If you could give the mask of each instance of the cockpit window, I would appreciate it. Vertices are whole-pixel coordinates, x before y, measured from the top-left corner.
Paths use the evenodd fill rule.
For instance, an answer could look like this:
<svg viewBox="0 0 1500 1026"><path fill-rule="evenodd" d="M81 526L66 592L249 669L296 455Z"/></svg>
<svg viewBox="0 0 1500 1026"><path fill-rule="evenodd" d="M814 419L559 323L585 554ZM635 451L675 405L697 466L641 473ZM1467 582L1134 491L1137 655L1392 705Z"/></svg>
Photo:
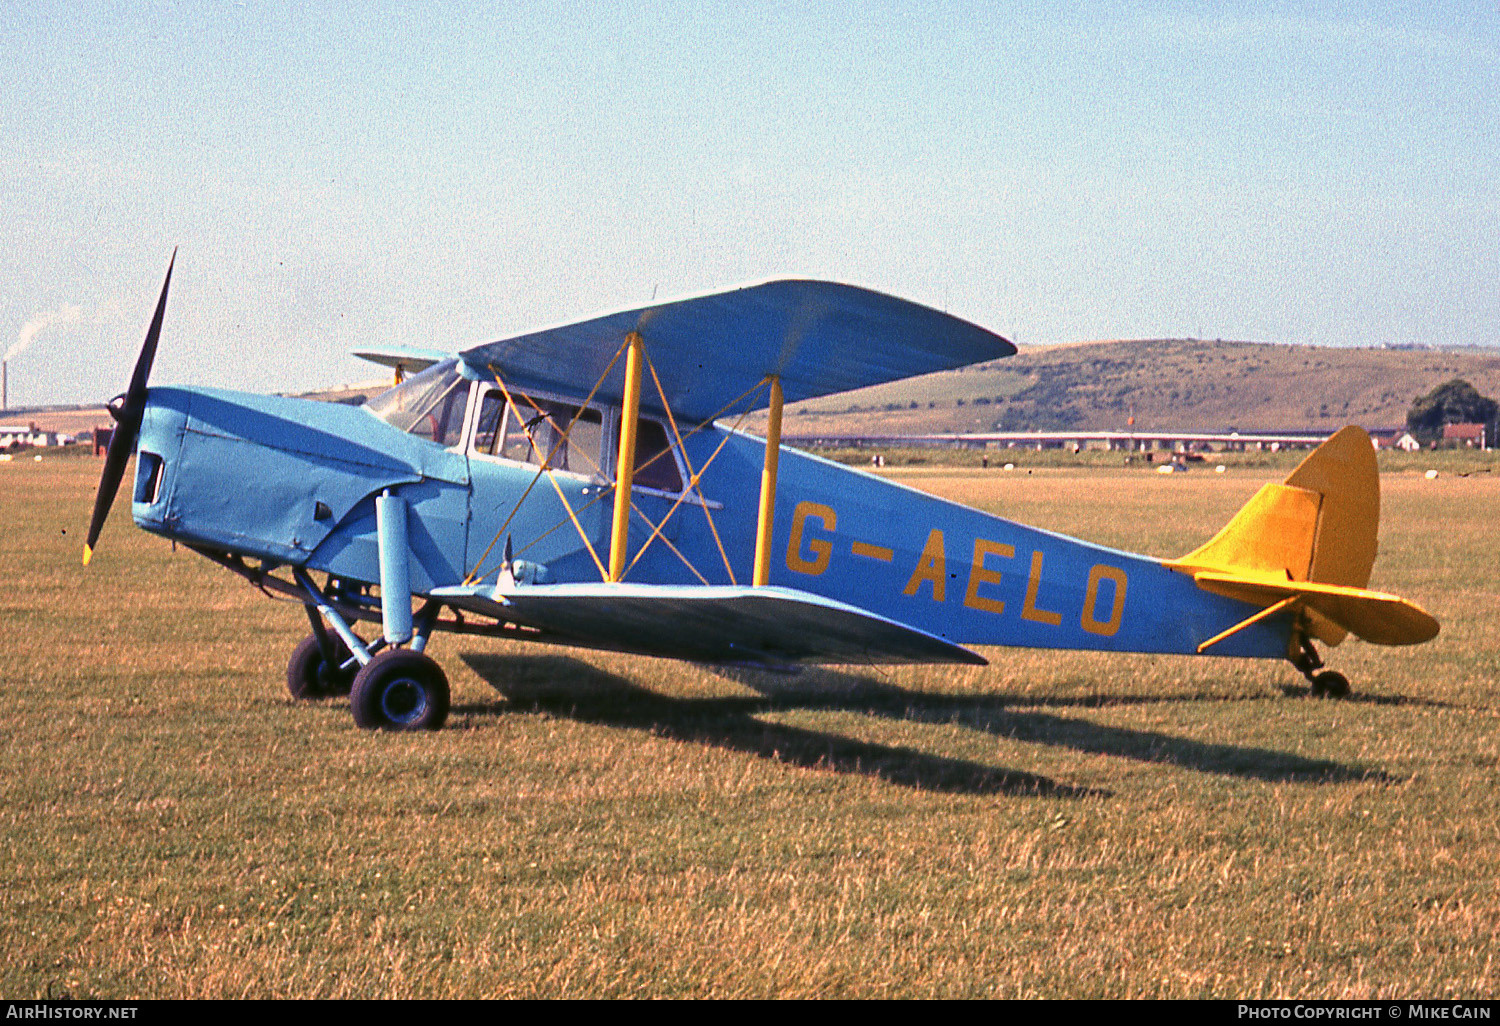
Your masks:
<svg viewBox="0 0 1500 1026"><path fill-rule="evenodd" d="M513 394L517 405L506 402L501 392L492 390L486 393L481 403L473 443L475 451L535 465L545 463L549 468L587 475L602 475L599 462L603 418L598 410L517 393Z"/></svg>
<svg viewBox="0 0 1500 1026"><path fill-rule="evenodd" d="M471 452L607 480L614 474L616 458L612 451L604 461L605 421L599 409L513 391L509 400L500 389L488 388L480 398L471 441ZM684 490L683 477L664 424L644 417L638 421L633 487L678 494Z"/></svg>
<svg viewBox="0 0 1500 1026"><path fill-rule="evenodd" d="M634 486L657 489L675 494L681 492L683 487L680 472L672 453L665 429L659 422L643 419L639 421L636 445L636 467L633 478Z"/></svg>
<svg viewBox="0 0 1500 1026"><path fill-rule="evenodd" d="M403 431L435 442L444 447L455 445L460 441L470 383L459 374L456 358L438 363L366 402L366 408L391 425Z"/></svg>

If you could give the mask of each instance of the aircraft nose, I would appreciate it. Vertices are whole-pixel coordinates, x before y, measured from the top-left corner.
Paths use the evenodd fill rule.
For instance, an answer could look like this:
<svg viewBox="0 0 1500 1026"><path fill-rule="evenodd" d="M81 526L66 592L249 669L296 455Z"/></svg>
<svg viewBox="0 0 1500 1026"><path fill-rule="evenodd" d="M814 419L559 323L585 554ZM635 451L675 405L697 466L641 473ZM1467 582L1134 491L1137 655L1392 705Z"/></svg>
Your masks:
<svg viewBox="0 0 1500 1026"><path fill-rule="evenodd" d="M132 492L132 515L141 526L153 526L162 519L161 511L153 508L163 505L167 492L165 486L168 454L172 452L174 439L179 436L185 419L174 410L152 402L148 389L137 441L135 481Z"/></svg>

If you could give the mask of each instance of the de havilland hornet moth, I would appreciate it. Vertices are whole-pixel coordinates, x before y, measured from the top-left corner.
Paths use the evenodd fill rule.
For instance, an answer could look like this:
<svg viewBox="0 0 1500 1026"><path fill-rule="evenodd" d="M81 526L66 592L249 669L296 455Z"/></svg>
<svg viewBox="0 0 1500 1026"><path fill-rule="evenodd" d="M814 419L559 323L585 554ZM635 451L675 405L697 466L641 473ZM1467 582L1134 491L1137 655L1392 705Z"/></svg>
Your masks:
<svg viewBox="0 0 1500 1026"><path fill-rule="evenodd" d="M449 711L448 679L424 648L438 630L751 667L915 662L985 664L971 644L1287 659L1309 679L1313 694L1346 695L1348 680L1324 666L1313 642L1336 645L1349 633L1379 645L1417 644L1436 636L1439 623L1412 602L1367 588L1376 553L1380 487L1372 444L1359 427L1338 431L1280 484L1266 484L1211 541L1175 560L1126 553L989 515L779 445L783 404L1011 355L1012 343L967 321L879 292L818 280L777 280L598 316L446 354L412 349L368 354L397 369L398 384L361 407L202 388L148 386L171 277L171 265L127 392L112 404L116 419L84 550L88 562L133 450L137 456L131 508L137 526L181 543L263 588L304 602L312 631L291 655L287 683L297 698L349 692L355 722L363 728L438 729ZM746 414L768 407L766 439L738 430Z"/></svg>

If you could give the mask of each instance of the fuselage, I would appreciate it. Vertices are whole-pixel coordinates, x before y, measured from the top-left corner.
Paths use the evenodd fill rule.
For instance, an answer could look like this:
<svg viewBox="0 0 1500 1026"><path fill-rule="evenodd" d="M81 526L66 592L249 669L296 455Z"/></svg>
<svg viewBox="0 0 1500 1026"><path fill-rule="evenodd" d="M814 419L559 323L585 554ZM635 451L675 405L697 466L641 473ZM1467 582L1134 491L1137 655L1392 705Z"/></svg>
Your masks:
<svg viewBox="0 0 1500 1026"><path fill-rule="evenodd" d="M201 388L152 387L140 433L132 514L142 529L214 550L375 584L380 578L374 499L387 492L407 499L412 589L416 594L498 575L506 550L541 583L599 581L608 565L619 408L565 397L515 393L488 382L457 376L433 387L443 405L410 417L376 416L370 409ZM1098 546L954 504L870 474L789 449L781 452L769 583L841 601L958 643L1182 653L1249 617L1255 607L1206 592L1156 559ZM626 561L628 582L675 585L749 583L764 440L712 423L695 431L647 411L643 417ZM1215 646L1214 654L1280 658L1286 655L1291 619L1270 616Z"/></svg>

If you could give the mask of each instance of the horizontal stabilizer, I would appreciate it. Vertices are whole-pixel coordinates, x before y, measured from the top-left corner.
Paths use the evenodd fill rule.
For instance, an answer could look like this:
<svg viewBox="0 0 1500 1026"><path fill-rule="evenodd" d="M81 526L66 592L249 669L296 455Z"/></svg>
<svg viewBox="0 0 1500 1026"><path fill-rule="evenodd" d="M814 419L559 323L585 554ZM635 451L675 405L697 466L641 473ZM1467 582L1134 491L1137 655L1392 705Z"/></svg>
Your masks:
<svg viewBox="0 0 1500 1026"><path fill-rule="evenodd" d="M1391 594L1360 588L1303 581L1278 580L1272 577L1199 570L1193 574L1196 583L1206 590L1232 598L1264 606L1290 599L1297 605L1320 615L1339 627L1370 643L1390 646L1418 644L1430 640L1439 633L1439 624L1431 615L1415 604Z"/></svg>
<svg viewBox="0 0 1500 1026"><path fill-rule="evenodd" d="M621 400L625 361L615 358L629 335L639 334L672 413L695 423L717 415L772 374L779 377L786 403L1012 355L1016 348L1006 339L960 318L906 300L847 284L808 280L775 280L726 291L652 304L481 345L461 353L463 360L482 374L497 370L508 382L586 395L603 379L596 396L607 401ZM644 407L660 409L661 398L650 380L640 399Z"/></svg>
<svg viewBox="0 0 1500 1026"><path fill-rule="evenodd" d="M382 366L401 370L405 373L416 374L441 361L449 358L454 354L438 350L412 347L394 346L387 346L376 348L365 348L352 352L354 356Z"/></svg>
<svg viewBox="0 0 1500 1026"><path fill-rule="evenodd" d="M465 586L436 589L432 596L461 609L542 630L557 641L640 654L714 663L781 665L795 663L963 663L983 666L988 661L974 652L924 632L835 601L791 589L775 587L750 588L726 586L692 587L614 583L519 586Z"/></svg>

